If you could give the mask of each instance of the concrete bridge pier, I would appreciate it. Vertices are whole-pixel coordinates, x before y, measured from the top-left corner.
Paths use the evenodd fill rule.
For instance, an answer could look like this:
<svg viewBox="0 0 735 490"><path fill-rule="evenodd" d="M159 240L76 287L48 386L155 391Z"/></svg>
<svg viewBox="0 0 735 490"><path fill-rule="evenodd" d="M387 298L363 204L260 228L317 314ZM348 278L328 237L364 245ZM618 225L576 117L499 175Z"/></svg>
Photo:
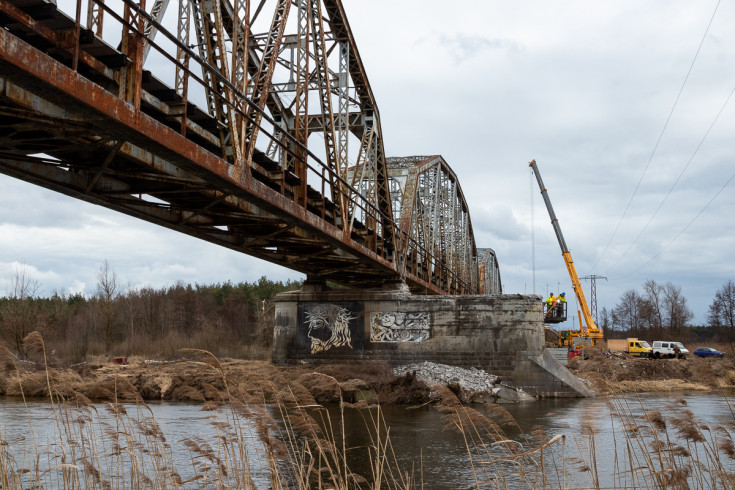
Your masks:
<svg viewBox="0 0 735 490"><path fill-rule="evenodd" d="M576 397L594 395L583 384L545 350L541 298L534 295L412 296L405 284L395 284L379 290L325 289L321 284L308 282L302 290L279 294L276 299L275 310L276 317L272 358L276 364L343 362L385 362L395 366L417 362L429 361L468 368L475 367L503 377L504 383L522 388L531 395L542 397Z"/></svg>

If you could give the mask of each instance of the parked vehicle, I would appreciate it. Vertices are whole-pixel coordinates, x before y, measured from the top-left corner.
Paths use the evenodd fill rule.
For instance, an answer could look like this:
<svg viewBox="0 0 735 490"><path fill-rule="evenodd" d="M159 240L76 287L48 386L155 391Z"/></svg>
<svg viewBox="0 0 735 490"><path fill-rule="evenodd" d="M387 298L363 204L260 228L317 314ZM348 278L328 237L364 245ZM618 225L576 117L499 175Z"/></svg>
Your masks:
<svg viewBox="0 0 735 490"><path fill-rule="evenodd" d="M651 346L646 341L635 338L629 338L625 339L607 339L608 350L612 352L625 352L632 356L641 357L646 357L651 358L653 355Z"/></svg>
<svg viewBox="0 0 735 490"><path fill-rule="evenodd" d="M677 357L684 360L689 353L682 343L670 341L654 341L652 348L653 356L656 358L672 358Z"/></svg>
<svg viewBox="0 0 735 490"><path fill-rule="evenodd" d="M700 347L694 350L694 355L701 357L724 357L725 355L724 353L713 348L705 347Z"/></svg>

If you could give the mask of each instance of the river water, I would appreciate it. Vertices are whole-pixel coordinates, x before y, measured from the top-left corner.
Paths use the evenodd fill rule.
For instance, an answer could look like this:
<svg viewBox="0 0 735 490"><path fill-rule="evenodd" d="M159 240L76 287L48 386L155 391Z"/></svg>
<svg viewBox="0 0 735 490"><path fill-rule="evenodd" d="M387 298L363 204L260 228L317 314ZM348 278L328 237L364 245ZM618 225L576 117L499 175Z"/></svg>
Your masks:
<svg viewBox="0 0 735 490"><path fill-rule="evenodd" d="M484 417L498 421L496 411L477 405L472 423L462 419L465 431L456 430L446 414L431 406L416 407L388 406L379 409L344 409L345 444L350 470L371 480L376 471L374 463L377 446L388 455L382 470L390 481L416 488L629 488L656 487L646 466L659 468L659 477L681 476L691 488L732 488L732 481L721 475L735 471L726 443L735 426L728 398L734 393L681 393L667 394L628 395L624 398L551 399L504 406L517 423L505 427L504 435L489 436L482 428ZM203 410L201 405L174 403L151 403L144 410L134 405L123 405L128 414L121 419L119 407L103 403L84 410L82 416L44 402L32 402L0 397L0 467L15 469L24 487L36 478L50 488L62 481L56 475L74 452L76 466L101 475L99 481L90 476L77 482L80 487L102 486L105 479L112 487L131 488L130 480L160 474L161 467L170 468L171 482L185 482L182 488L214 488L225 472L231 486L238 484L234 459L248 459L249 476L257 488L270 488L268 463L257 435L258 423L246 416L238 417ZM311 411L317 419L332 421L335 440L341 445L340 407L333 406ZM664 430L652 430L644 414L657 410L668 427ZM519 457L518 453L530 451L557 435L564 435L542 451ZM123 467L136 460L141 469L137 477ZM81 439L98 450L85 455ZM167 488L165 477L147 483ZM121 448L122 460L105 460ZM242 441L242 447L220 443L235 439ZM656 441L666 447L660 451L650 451ZM271 413L278 418L278 411L271 406ZM377 432L374 420L382 420Z"/></svg>

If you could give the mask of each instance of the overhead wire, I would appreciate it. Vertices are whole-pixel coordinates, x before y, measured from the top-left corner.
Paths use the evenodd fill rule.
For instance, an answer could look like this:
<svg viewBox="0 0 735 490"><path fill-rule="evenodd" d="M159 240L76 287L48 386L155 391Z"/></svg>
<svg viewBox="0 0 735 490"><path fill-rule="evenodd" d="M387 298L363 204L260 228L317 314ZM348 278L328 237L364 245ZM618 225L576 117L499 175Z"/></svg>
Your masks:
<svg viewBox="0 0 735 490"><path fill-rule="evenodd" d="M638 191L662 139L664 135L691 73L713 21L719 7L721 0L718 0L712 15L692 61L662 129L641 175L618 223L606 245L591 268L593 271L600 261L605 255L622 224Z"/></svg>
<svg viewBox="0 0 735 490"><path fill-rule="evenodd" d="M735 92L735 87L733 87L715 117L687 162L652 215L646 224L627 249L618 259L614 264L610 266L604 274L605 275L619 264L623 258L625 258L633 247L648 228L659 211L663 206L682 177L687 170L722 114L729 102Z"/></svg>
<svg viewBox="0 0 735 490"><path fill-rule="evenodd" d="M636 268L627 275L619 278L620 280L625 279L644 268L651 262L659 256L681 236L704 212L717 197L735 178L735 174L733 174L709 201L679 233L666 245L653 256L644 264L640 267Z"/></svg>

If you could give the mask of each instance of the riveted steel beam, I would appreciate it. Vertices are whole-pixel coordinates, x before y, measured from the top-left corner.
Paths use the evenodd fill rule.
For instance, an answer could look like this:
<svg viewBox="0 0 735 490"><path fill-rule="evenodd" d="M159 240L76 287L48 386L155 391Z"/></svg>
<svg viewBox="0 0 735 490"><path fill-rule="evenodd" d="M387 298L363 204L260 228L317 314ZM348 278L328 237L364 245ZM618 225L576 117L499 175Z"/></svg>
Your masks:
<svg viewBox="0 0 735 490"><path fill-rule="evenodd" d="M150 13L142 0L122 0L122 9L115 10L100 0L89 0L91 14L86 27L50 6L39 17L28 4L44 0L0 0L0 172L306 273L349 286L377 286L403 279L416 292L439 294L478 291L477 255L468 211L456 177L441 157L414 158L403 174L386 160L379 112L340 0L261 0L251 6L249 0L183 0L178 8L177 33L169 33L161 23L168 0L154 0ZM142 67L147 51L154 49L175 77L173 88ZM117 50L100 38L103 16L106 31L118 26L122 42ZM177 46L175 56L156 43L160 37ZM204 111L192 102L192 96L205 101ZM192 21L196 47L188 45ZM324 158L312 151L317 140Z"/></svg>

